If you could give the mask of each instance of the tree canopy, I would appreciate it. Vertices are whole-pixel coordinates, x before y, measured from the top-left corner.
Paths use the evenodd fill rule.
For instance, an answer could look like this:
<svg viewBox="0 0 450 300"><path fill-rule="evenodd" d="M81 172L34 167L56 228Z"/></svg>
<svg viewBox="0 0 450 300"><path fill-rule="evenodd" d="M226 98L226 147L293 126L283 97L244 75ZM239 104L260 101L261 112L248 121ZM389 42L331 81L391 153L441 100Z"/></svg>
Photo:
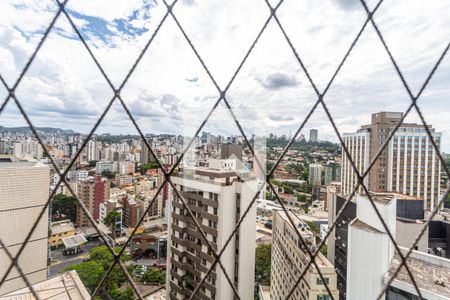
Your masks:
<svg viewBox="0 0 450 300"><path fill-rule="evenodd" d="M59 194L55 195L52 202L51 211L52 215L63 215L71 221L76 223L77 213L77 206L76 199L72 196L67 196L63 194Z"/></svg>
<svg viewBox="0 0 450 300"><path fill-rule="evenodd" d="M141 279L142 282L147 283L156 283L161 284L165 283L166 278L166 275L164 271L160 271L159 269L154 268L146 271L143 275Z"/></svg>
<svg viewBox="0 0 450 300"><path fill-rule="evenodd" d="M270 285L271 262L271 244L263 244L256 247L255 270L255 281L260 284L266 286Z"/></svg>
<svg viewBox="0 0 450 300"><path fill-rule="evenodd" d="M105 170L101 172L101 176L106 178L109 179L114 179L115 177L115 173L109 170Z"/></svg>
<svg viewBox="0 0 450 300"><path fill-rule="evenodd" d="M88 260L68 267L63 271L76 270L83 283L90 292L94 291L103 276L113 261L113 256L106 246L102 246L91 249L89 252L89 256ZM128 290L122 291L119 287L123 285L128 279L117 264L112 270L106 280L105 283L99 293L104 296L102 299L109 298L104 295L109 295L109 297L115 300L128 300L135 299L133 292ZM124 256L120 258L123 260L129 259L129 256Z"/></svg>
<svg viewBox="0 0 450 300"><path fill-rule="evenodd" d="M158 169L159 167L158 163L156 162L149 162L151 163L144 164L142 167L144 171L147 171L151 169Z"/></svg>

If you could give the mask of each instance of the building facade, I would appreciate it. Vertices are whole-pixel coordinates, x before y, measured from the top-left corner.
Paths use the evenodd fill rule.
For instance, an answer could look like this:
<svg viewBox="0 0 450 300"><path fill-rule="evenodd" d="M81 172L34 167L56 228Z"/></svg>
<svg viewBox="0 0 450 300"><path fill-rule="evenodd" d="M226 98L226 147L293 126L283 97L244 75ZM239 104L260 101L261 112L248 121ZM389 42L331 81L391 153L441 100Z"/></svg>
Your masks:
<svg viewBox="0 0 450 300"><path fill-rule="evenodd" d="M311 129L310 132L310 136L309 141L312 142L317 142L318 140L318 130L316 129Z"/></svg>
<svg viewBox="0 0 450 300"><path fill-rule="evenodd" d="M438 203L440 192L440 180L441 166L440 161L423 125L403 123L398 129L365 179L364 182L370 191L379 192L395 192L420 198L425 200L424 204L426 209L433 209ZM403 114L395 112L380 112L372 115L372 120L371 124L363 126L356 133L344 134L344 142L360 174L364 173L367 168L396 125L400 122ZM357 184L357 176L347 156L343 154L342 171L343 194L347 195L351 193ZM439 148L441 141L441 133L436 132L434 128L428 126Z"/></svg>
<svg viewBox="0 0 450 300"><path fill-rule="evenodd" d="M99 175L97 175L93 178L91 177L85 180L81 180L76 183L76 190L78 198L83 202L86 207L91 215L93 216L94 220L98 222L100 213L100 204L110 197L110 186L108 181L104 179ZM83 227L90 227L94 225L92 225L80 206L77 206L77 225Z"/></svg>
<svg viewBox="0 0 450 300"><path fill-rule="evenodd" d="M219 251L224 245L242 214L256 193L257 181L247 173L232 170L214 169L206 167L185 168L177 176L171 177L178 191L188 203L189 207L194 213L206 234L208 240L213 246L215 251ZM184 299L189 296L214 262L214 257L200 233L175 192L171 189L169 193L169 231L168 247L169 251L168 282L168 299ZM255 221L256 217L256 207L252 206L236 234L231 240L221 257L221 261L227 273L233 282L242 299L252 299L254 290L255 237L256 233ZM195 299L233 299L233 291L220 267L216 265L197 294Z"/></svg>
<svg viewBox="0 0 450 300"><path fill-rule="evenodd" d="M339 163L333 162L329 162L324 167L324 186L328 186L333 182L340 182L341 178L341 166Z"/></svg>
<svg viewBox="0 0 450 300"><path fill-rule="evenodd" d="M295 222L296 228L292 226L285 212L281 211L274 211L272 226L272 247L271 270L271 278L270 299L275 300L285 299L297 280L303 270L310 259L308 254L296 231L297 229L306 243L313 253L316 245L314 233L309 230L307 224L299 219L291 213L291 219ZM322 300L331 299L321 278L316 268L311 265L303 278L294 290L291 299L308 300ZM334 299L339 299L339 292L337 288L336 273L333 266L322 253L319 252L315 259Z"/></svg>
<svg viewBox="0 0 450 300"><path fill-rule="evenodd" d="M322 180L323 166L320 164L310 164L309 167L309 173L308 182L310 185L317 186L321 186Z"/></svg>
<svg viewBox="0 0 450 300"><path fill-rule="evenodd" d="M49 166L40 163L17 161L1 158L0 163L0 206L0 236L2 241L11 253L15 256L48 199L50 182ZM48 255L48 232L49 228L48 209L36 226L35 230L23 251L18 261L24 273L32 284L45 280L47 275ZM25 287L26 285L17 270L13 268L0 288L0 295ZM4 250L0 248L0 277L3 277L11 262Z"/></svg>
<svg viewBox="0 0 450 300"><path fill-rule="evenodd" d="M74 227L71 221L67 219L68 220L63 220L55 222L52 222L50 226L50 230L51 234L49 238L49 243L50 247L58 247L62 245L63 244L62 239L66 237L75 236L76 232Z"/></svg>

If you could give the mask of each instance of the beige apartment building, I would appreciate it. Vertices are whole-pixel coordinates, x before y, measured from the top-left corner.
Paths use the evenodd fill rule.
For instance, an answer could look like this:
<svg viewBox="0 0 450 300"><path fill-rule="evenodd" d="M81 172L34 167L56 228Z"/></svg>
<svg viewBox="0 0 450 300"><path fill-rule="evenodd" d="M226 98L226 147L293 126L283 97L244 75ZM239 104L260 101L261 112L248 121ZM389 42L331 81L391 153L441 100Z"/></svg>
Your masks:
<svg viewBox="0 0 450 300"><path fill-rule="evenodd" d="M425 209L433 209L438 203L440 192L440 180L441 166L440 161L423 125L403 123L398 129L364 181L369 191L378 192L395 192L424 199ZM361 175L366 170L380 148L404 115L400 112L379 112L372 115L372 124L362 126L356 133L343 134L344 142ZM341 177L343 195L349 195L357 184L357 177L347 156L343 154ZM429 128L439 148L441 143L441 134L429 125Z"/></svg>
<svg viewBox="0 0 450 300"><path fill-rule="evenodd" d="M17 253L49 197L50 175L48 166L38 162L23 161L10 157L0 157L0 237L13 256ZM23 251L18 261L24 273L32 284L45 280L47 275L48 241L48 231L49 227L48 210L46 209L42 218L37 224L35 230ZM0 296L7 293L20 289L26 286L17 269L13 268L0 288ZM0 248L0 278L3 277L11 262L3 248Z"/></svg>
<svg viewBox="0 0 450 300"><path fill-rule="evenodd" d="M308 229L308 225L291 213L290 216L297 228L293 227L284 211L275 211L273 216L272 235L271 283L270 292L270 300L280 300L285 299L306 266L310 260L309 256L297 234L296 229L300 232L301 236L313 253L316 245L314 234ZM327 300L331 299L321 278L316 268L312 264L300 282L295 289L290 299L309 300ZM334 299L339 299L339 293L337 287L337 279L334 267L320 251L315 260L331 292Z"/></svg>
<svg viewBox="0 0 450 300"><path fill-rule="evenodd" d="M231 234L240 217L255 195L257 187L256 178L251 177L250 173L236 170L236 165L228 159L209 163L209 167L185 167L172 179L178 190L187 201L190 209L192 210L210 242L216 251L220 251ZM214 261L214 257L184 206L172 189L169 193L169 214L168 267L168 299L187 299L207 272ZM241 299L253 299L254 287L254 276L256 223L256 204L251 209L221 257L221 261L230 279L234 282ZM234 299L233 291L220 267L216 265L194 299Z"/></svg>

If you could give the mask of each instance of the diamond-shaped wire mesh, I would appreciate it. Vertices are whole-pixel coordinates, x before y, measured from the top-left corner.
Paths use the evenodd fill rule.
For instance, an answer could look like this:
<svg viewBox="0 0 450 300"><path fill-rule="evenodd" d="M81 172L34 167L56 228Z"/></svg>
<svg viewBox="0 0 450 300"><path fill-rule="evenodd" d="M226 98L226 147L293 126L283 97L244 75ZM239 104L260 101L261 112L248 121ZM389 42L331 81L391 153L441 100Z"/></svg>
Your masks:
<svg viewBox="0 0 450 300"><path fill-rule="evenodd" d="M126 267L120 259L135 233L144 220L144 217L166 184L170 185L197 228L214 257L214 261L206 274L196 286L188 299L194 299L205 281L218 263L238 300L240 295L221 262L221 257L261 192L263 185L258 189L249 205L243 212L232 233L227 239L222 249L216 250L207 238L206 233L195 217L186 200L172 182L171 178L195 140L191 139L176 162L169 171L164 168L124 100L121 92L167 19L172 18L214 86L217 90L218 98L193 136L197 137L221 102L225 105L259 168L264 169L242 127L227 97L227 93L270 22L275 23L285 40L287 46L293 53L301 69L305 74L317 97L315 104L285 147L266 177L266 183L273 192L296 232L309 257L309 261L303 269L299 271L299 275L287 296L288 299L292 297L295 290L309 269L315 267L331 299L333 295L316 261L319 250L336 226L337 220L357 192L362 189L367 195L373 208L401 259L401 263L390 278L377 298L382 298L387 289L402 267L406 269L416 292L422 299L422 294L408 265L407 260L415 247L427 229L442 202L449 194L449 189L434 209L406 254L400 251L399 247L377 207L364 181L380 156L387 146L407 116L413 109L417 112L441 164L444 172L450 177L449 171L442 156L432 133L427 125L417 102L450 48L450 42L446 47L434 65L417 94L413 94L373 17L384 1L379 0L372 10L368 6L364 0L360 1L367 17L323 91L320 91L302 60L301 50L295 47L277 15L278 8L284 3L280 0L274 7L268 0L264 0L268 8L267 19L243 57L232 76L224 88L220 87L214 76L175 14L173 9L179 0L169 3L165 0L163 2L167 10L153 33L136 59L120 85L114 85L93 52L70 15L66 9L68 0L55 2L58 8L55 15L25 66L13 85L9 86L0 73L0 80L9 93L0 108L0 115L9 102L16 105L48 157L51 164L59 176L59 180L15 257L10 253L0 239L0 244L12 262L0 281L1 286L11 271L15 267L27 285L31 286L18 263L19 258L56 192L58 186L65 185L74 196L78 204L103 240L114 259L91 296L92 300L97 295L108 277L117 264L126 276L139 300L143 298ZM114 94L65 171L61 172L56 163L48 151L15 92L59 18L66 19ZM150 203L120 251L116 252L102 232L85 206L66 179L67 173L74 164L113 104L118 102L122 106L148 150L155 158L158 166L164 175L164 179ZM390 133L362 174L356 165L325 101L327 93L361 36L368 26L372 26L376 33L411 101L401 120ZM270 180L279 165L304 127L318 107L322 107L342 147L343 154L350 163L357 179L357 183L336 216L326 235L313 252L307 245L284 204ZM39 300L39 295L31 287L31 293Z"/></svg>

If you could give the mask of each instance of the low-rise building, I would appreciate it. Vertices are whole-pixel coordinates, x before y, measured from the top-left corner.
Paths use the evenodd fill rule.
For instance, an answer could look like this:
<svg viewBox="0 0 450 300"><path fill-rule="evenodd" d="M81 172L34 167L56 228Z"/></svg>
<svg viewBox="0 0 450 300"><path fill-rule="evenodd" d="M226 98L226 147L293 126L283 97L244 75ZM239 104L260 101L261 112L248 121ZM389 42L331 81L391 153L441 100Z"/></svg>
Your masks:
<svg viewBox="0 0 450 300"><path fill-rule="evenodd" d="M51 234L49 238L49 245L52 247L58 247L63 244L62 239L62 238L66 237L73 236L76 234L74 226L70 220L60 220L62 221L53 222L51 223L50 228Z"/></svg>

